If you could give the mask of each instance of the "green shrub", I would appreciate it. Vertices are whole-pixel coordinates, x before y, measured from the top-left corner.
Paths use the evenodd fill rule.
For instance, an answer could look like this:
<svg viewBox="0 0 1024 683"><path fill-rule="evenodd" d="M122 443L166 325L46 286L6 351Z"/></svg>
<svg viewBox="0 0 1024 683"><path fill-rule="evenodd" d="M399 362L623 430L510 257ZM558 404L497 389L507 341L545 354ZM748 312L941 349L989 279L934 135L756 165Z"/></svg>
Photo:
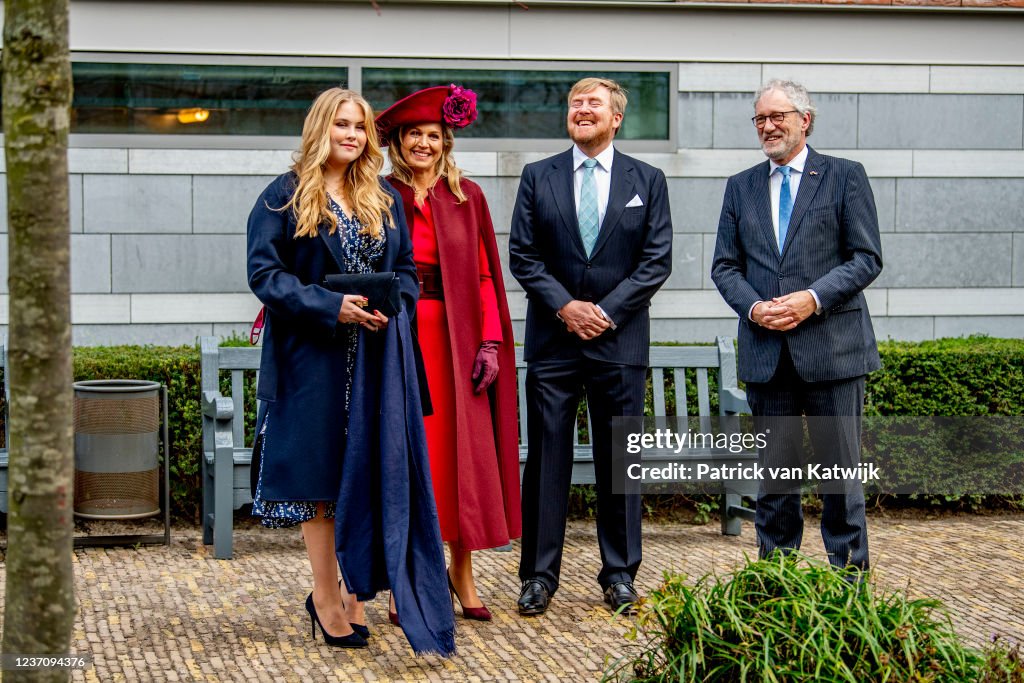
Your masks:
<svg viewBox="0 0 1024 683"><path fill-rule="evenodd" d="M616 663L605 679L646 683L674 681L764 681L793 683L827 681L850 683L925 681L936 683L981 680L984 672L1024 671L1004 647L988 656L961 643L941 603L930 599L911 600L901 593L880 591L867 580L858 582L855 570L838 571L825 564L797 556L779 554L767 560L750 562L723 578L708 574L691 586L683 575L666 574L663 585L642 602L637 622L627 637L638 642L639 654Z"/></svg>

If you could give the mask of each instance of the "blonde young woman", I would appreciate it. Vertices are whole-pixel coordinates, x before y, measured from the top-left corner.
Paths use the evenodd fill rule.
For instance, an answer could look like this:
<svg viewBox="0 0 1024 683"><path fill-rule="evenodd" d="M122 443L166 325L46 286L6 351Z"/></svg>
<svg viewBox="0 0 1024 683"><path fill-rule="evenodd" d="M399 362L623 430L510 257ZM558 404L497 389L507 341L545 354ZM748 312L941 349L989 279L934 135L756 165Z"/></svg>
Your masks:
<svg viewBox="0 0 1024 683"><path fill-rule="evenodd" d="M383 444L366 425L370 419L406 420L414 437L423 428L417 397L410 393L409 411L400 406L382 414L381 387L389 382L384 363L403 354L387 354L402 345L408 325L405 310L392 319L366 305L363 293L329 290L324 281L329 274L391 272L398 276L404 309L413 311L418 296L410 240L399 197L378 175L383 164L369 104L355 92L334 87L322 93L312 104L303 127L301 147L291 170L274 180L257 199L248 222L248 273L250 288L265 306L265 328L258 396L262 402L253 464L258 473L252 510L268 528L300 525L313 575L313 588L306 600L314 640L318 626L327 645L365 648L369 635L362 604L347 588L366 598L396 582L403 585L401 549L391 545L385 553L379 527L375 534L367 519L380 510L382 487L414 495L416 482L401 467L375 473L376 488L357 482L370 498L344 493L344 479L359 480L372 463L410 457L409 442ZM429 525L413 534L408 519L389 522L405 529L410 544L439 545L439 539L430 537ZM415 649L451 653L453 642L424 644L409 637ZM443 578L433 578L441 589L412 585L407 591L443 592ZM417 508L415 499L410 512L429 519L434 508ZM441 613L439 632L452 620Z"/></svg>

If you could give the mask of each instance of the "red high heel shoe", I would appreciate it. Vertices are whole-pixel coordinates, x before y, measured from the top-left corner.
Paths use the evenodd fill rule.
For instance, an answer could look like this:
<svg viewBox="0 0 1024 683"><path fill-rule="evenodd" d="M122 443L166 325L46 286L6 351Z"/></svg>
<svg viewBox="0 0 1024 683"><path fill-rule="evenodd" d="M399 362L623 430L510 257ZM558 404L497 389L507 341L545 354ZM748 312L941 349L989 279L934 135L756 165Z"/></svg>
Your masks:
<svg viewBox="0 0 1024 683"><path fill-rule="evenodd" d="M396 627L400 627L400 622L399 617L396 611L391 611L390 603L394 601L392 596L389 600L389 606L388 617L390 622Z"/></svg>
<svg viewBox="0 0 1024 683"><path fill-rule="evenodd" d="M453 605L455 598L458 598L465 619L484 621L492 621L492 615L489 611L486 606L476 607L467 607L463 605L461 598L456 590L446 567L446 575L448 580L448 584L450 592L453 597Z"/></svg>

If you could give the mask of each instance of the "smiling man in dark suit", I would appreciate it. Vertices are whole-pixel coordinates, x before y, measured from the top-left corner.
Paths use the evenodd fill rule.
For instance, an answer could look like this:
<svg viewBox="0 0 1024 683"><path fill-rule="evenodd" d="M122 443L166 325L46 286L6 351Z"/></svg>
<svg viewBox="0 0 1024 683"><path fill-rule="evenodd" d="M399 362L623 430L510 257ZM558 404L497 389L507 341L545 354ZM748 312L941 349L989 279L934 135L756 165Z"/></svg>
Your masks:
<svg viewBox="0 0 1024 683"><path fill-rule="evenodd" d="M612 610L629 611L638 597L632 584L641 561L641 510L639 494L613 494L611 417L642 415L650 336L649 301L670 274L672 233L666 178L661 171L615 150L612 143L623 119L627 94L614 80L585 77L570 90L567 126L574 145L570 150L524 167L512 221L510 240L510 269L528 296L525 345L529 451L522 488L523 524L519 610L522 615L540 615L558 587L572 465L577 406L582 395L588 398L597 493L597 532L603 564L597 579Z"/></svg>
<svg viewBox="0 0 1024 683"><path fill-rule="evenodd" d="M866 374L881 367L876 342L863 290L879 275L883 264L875 203L865 170L858 162L819 154L805 143L813 128L816 112L805 87L790 81L771 80L756 93L752 120L768 160L727 180L711 276L725 300L739 315L739 377L746 382L748 399L755 416L769 418L806 415L816 462L857 464L860 454L860 429ZM868 569L868 542L863 490L859 483L849 482L838 492L834 487L824 494L821 533L832 565ZM761 482L755 521L760 555L800 548L803 526L799 493L783 493ZM800 444L802 431L788 428L770 438L761 459L790 461Z"/></svg>

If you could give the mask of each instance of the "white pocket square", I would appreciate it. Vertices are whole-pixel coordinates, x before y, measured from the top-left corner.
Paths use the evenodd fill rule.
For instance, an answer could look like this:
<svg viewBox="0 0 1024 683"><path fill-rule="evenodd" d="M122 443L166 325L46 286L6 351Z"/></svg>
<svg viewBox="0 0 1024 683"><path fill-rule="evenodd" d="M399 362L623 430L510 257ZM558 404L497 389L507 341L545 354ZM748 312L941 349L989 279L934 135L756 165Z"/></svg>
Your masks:
<svg viewBox="0 0 1024 683"><path fill-rule="evenodd" d="M624 207L627 208L640 207L644 205L641 199L637 193Z"/></svg>

